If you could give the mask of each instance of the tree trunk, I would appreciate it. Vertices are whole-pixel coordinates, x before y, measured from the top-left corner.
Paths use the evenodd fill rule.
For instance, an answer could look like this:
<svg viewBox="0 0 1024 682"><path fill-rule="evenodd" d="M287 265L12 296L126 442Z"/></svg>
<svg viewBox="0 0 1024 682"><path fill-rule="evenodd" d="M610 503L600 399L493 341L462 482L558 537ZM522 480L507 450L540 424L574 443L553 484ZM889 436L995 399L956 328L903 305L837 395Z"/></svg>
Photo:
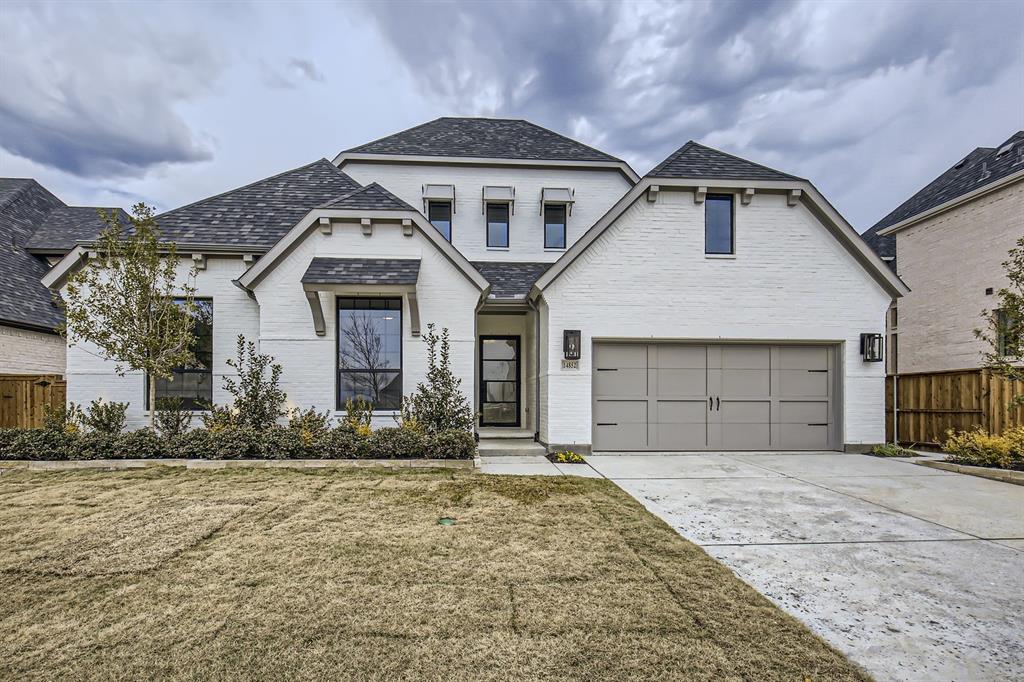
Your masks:
<svg viewBox="0 0 1024 682"><path fill-rule="evenodd" d="M155 430L156 397L156 379L150 375L148 378L149 402L149 424L150 428Z"/></svg>

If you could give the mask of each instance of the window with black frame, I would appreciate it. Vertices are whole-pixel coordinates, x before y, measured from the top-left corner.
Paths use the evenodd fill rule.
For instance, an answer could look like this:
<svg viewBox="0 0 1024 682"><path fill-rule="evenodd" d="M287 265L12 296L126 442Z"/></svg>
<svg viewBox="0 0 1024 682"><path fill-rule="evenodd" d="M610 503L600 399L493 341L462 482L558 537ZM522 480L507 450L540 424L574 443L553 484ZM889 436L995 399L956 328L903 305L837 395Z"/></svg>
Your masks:
<svg viewBox="0 0 1024 682"><path fill-rule="evenodd" d="M448 201L430 201L428 204L428 220L450 243L452 240L452 203Z"/></svg>
<svg viewBox="0 0 1024 682"><path fill-rule="evenodd" d="M488 203L486 206L486 214L487 226L486 239L487 247L494 248L505 248L509 247L509 220L510 208L508 203Z"/></svg>
<svg viewBox="0 0 1024 682"><path fill-rule="evenodd" d="M567 213L565 204L544 204L544 247L548 249L562 249L566 248L566 215Z"/></svg>
<svg viewBox="0 0 1024 682"><path fill-rule="evenodd" d="M713 255L725 255L734 254L735 248L733 212L733 195L712 195L708 194L705 200L705 253Z"/></svg>
<svg viewBox="0 0 1024 682"><path fill-rule="evenodd" d="M212 373L213 359L213 302L209 299L193 299L196 311L193 333L193 343L191 350L195 358L194 364L174 368L170 379L157 379L155 392L158 407L162 401L169 399L181 400L181 408L188 410L208 410L213 401L212 397L213 379ZM175 303L184 304L184 299L178 299ZM147 388L147 401L149 393Z"/></svg>
<svg viewBox="0 0 1024 682"><path fill-rule="evenodd" d="M402 395L402 298L338 298L337 330L338 409L343 409L347 399L362 399L372 404L375 410L395 410L400 408Z"/></svg>

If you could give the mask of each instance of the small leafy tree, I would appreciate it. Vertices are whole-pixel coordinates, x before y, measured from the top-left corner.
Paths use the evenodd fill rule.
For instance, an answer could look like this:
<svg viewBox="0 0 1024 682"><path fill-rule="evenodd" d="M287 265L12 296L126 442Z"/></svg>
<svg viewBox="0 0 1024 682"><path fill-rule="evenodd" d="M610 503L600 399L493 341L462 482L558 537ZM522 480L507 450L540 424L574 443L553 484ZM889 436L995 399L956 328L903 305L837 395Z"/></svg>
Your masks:
<svg viewBox="0 0 1024 682"><path fill-rule="evenodd" d="M162 242L152 209L141 202L132 207L129 230L121 224L119 213L98 212L105 225L94 245L95 257L69 276L62 298L66 321L62 330L71 343L84 342L94 345L100 357L116 362L115 371L123 377L128 371L143 371L149 376L149 405L155 407L157 379L171 379L173 368L195 362L192 349L196 307L194 302L196 269L192 266L182 281L178 276L179 260L174 242ZM155 410L150 410L150 423L153 427Z"/></svg>
<svg viewBox="0 0 1024 682"><path fill-rule="evenodd" d="M181 398L175 397L157 399L156 405L157 409L155 423L157 431L166 438L174 438L188 431L193 417L192 411L184 408L184 404Z"/></svg>
<svg viewBox="0 0 1024 682"><path fill-rule="evenodd" d="M237 341L236 359L227 359L227 364L237 372L238 378L224 377L223 388L234 397L234 413L235 425L241 427L249 427L260 430L274 426L279 418L287 414L283 406L288 396L279 386L282 369L280 364L274 363L271 355L258 353L254 341L247 342L243 334L239 334Z"/></svg>
<svg viewBox="0 0 1024 682"><path fill-rule="evenodd" d="M985 327L974 331L976 337L985 341L989 348L983 355L984 366L1011 381L1024 381L1024 237L1020 237L1009 253L1009 259L1002 263L1010 284L997 292L999 304L997 308L983 311L982 316L986 323ZM1024 405L1024 394L1014 397L1011 405Z"/></svg>
<svg viewBox="0 0 1024 682"><path fill-rule="evenodd" d="M422 337L428 348L428 369L426 381L418 383L415 392L402 400L401 418L403 423L432 434L437 434L447 430L472 431L474 416L468 400L461 392L461 379L455 376L451 369L449 331L444 327L439 335L435 331L435 324L427 324L428 332Z"/></svg>
<svg viewBox="0 0 1024 682"><path fill-rule="evenodd" d="M127 414L128 402L107 402L100 399L94 399L90 404L84 418L84 424L90 431L110 435L119 435L124 429L127 422Z"/></svg>

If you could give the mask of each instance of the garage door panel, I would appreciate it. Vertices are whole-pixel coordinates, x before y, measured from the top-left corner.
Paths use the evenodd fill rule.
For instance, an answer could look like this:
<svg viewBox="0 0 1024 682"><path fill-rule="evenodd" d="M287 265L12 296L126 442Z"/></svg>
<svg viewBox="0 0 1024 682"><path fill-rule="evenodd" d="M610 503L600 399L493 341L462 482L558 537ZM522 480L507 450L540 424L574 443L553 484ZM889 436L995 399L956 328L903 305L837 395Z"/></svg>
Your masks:
<svg viewBox="0 0 1024 682"><path fill-rule="evenodd" d="M637 423L647 423L647 400L600 400L595 403L595 410L594 417L596 422Z"/></svg>
<svg viewBox="0 0 1024 682"><path fill-rule="evenodd" d="M633 344L603 344L595 346L595 368L633 368L646 369L648 364L646 346Z"/></svg>
<svg viewBox="0 0 1024 682"><path fill-rule="evenodd" d="M754 423L769 424L771 420L771 401L744 401L722 400L716 408L720 412L722 424L745 424Z"/></svg>
<svg viewBox="0 0 1024 682"><path fill-rule="evenodd" d="M595 373L593 383L594 396L599 398L627 396L646 397L648 390L648 384L647 380L648 372L646 368L610 368L608 369L598 369Z"/></svg>
<svg viewBox="0 0 1024 682"><path fill-rule="evenodd" d="M828 401L780 401L778 423L800 424L815 423L828 423Z"/></svg>
<svg viewBox="0 0 1024 682"><path fill-rule="evenodd" d="M721 441L723 450L766 450L771 449L771 425L767 423L742 423L744 424L722 424Z"/></svg>
<svg viewBox="0 0 1024 682"><path fill-rule="evenodd" d="M771 372L767 369L721 369L719 370L709 370L709 381L713 393L731 397L763 397L771 395ZM715 379L716 372L718 377L717 390Z"/></svg>
<svg viewBox="0 0 1024 682"><path fill-rule="evenodd" d="M653 437L651 446L655 449L668 451L687 450L704 450L707 446L707 425L705 421L698 424L652 424Z"/></svg>
<svg viewBox="0 0 1024 682"><path fill-rule="evenodd" d="M703 372L707 363L707 354L706 345L654 344L650 346L651 366L661 369L673 369L677 368L688 369L696 369Z"/></svg>
<svg viewBox="0 0 1024 682"><path fill-rule="evenodd" d="M720 367L728 369L761 369L766 370L770 369L770 346L722 346Z"/></svg>
<svg viewBox="0 0 1024 682"><path fill-rule="evenodd" d="M807 450L828 449L828 425L794 424L780 424L777 428L779 436L775 445L775 449L792 450Z"/></svg>
<svg viewBox="0 0 1024 682"><path fill-rule="evenodd" d="M660 368L650 370L652 376L651 389L656 396L690 396L697 395L706 396L708 392L707 381L707 373L704 368L680 369L672 368L668 369Z"/></svg>
<svg viewBox="0 0 1024 682"><path fill-rule="evenodd" d="M827 397L829 393L829 376L827 371L815 371L796 369L787 369L777 371L777 385L773 394L779 397Z"/></svg>
<svg viewBox="0 0 1024 682"><path fill-rule="evenodd" d="M594 445L595 449L619 450L642 449L647 445L648 404L646 400L598 400L595 405L595 420Z"/></svg>
<svg viewBox="0 0 1024 682"><path fill-rule="evenodd" d="M778 346L778 368L785 370L795 369L802 370L829 370L828 348L824 346Z"/></svg>

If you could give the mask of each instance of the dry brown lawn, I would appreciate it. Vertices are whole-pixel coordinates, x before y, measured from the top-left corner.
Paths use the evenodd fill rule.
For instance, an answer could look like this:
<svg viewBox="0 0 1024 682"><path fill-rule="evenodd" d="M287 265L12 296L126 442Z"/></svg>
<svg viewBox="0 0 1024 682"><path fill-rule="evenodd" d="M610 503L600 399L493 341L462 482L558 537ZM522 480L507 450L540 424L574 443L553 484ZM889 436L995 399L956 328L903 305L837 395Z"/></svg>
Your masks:
<svg viewBox="0 0 1024 682"><path fill-rule="evenodd" d="M496 477L468 472L353 470L320 471L153 469L123 472L13 472L0 476L0 679L348 679L519 680L524 679L867 680L855 666L607 481L570 478ZM454 527L437 524L444 515L458 519Z"/></svg>

